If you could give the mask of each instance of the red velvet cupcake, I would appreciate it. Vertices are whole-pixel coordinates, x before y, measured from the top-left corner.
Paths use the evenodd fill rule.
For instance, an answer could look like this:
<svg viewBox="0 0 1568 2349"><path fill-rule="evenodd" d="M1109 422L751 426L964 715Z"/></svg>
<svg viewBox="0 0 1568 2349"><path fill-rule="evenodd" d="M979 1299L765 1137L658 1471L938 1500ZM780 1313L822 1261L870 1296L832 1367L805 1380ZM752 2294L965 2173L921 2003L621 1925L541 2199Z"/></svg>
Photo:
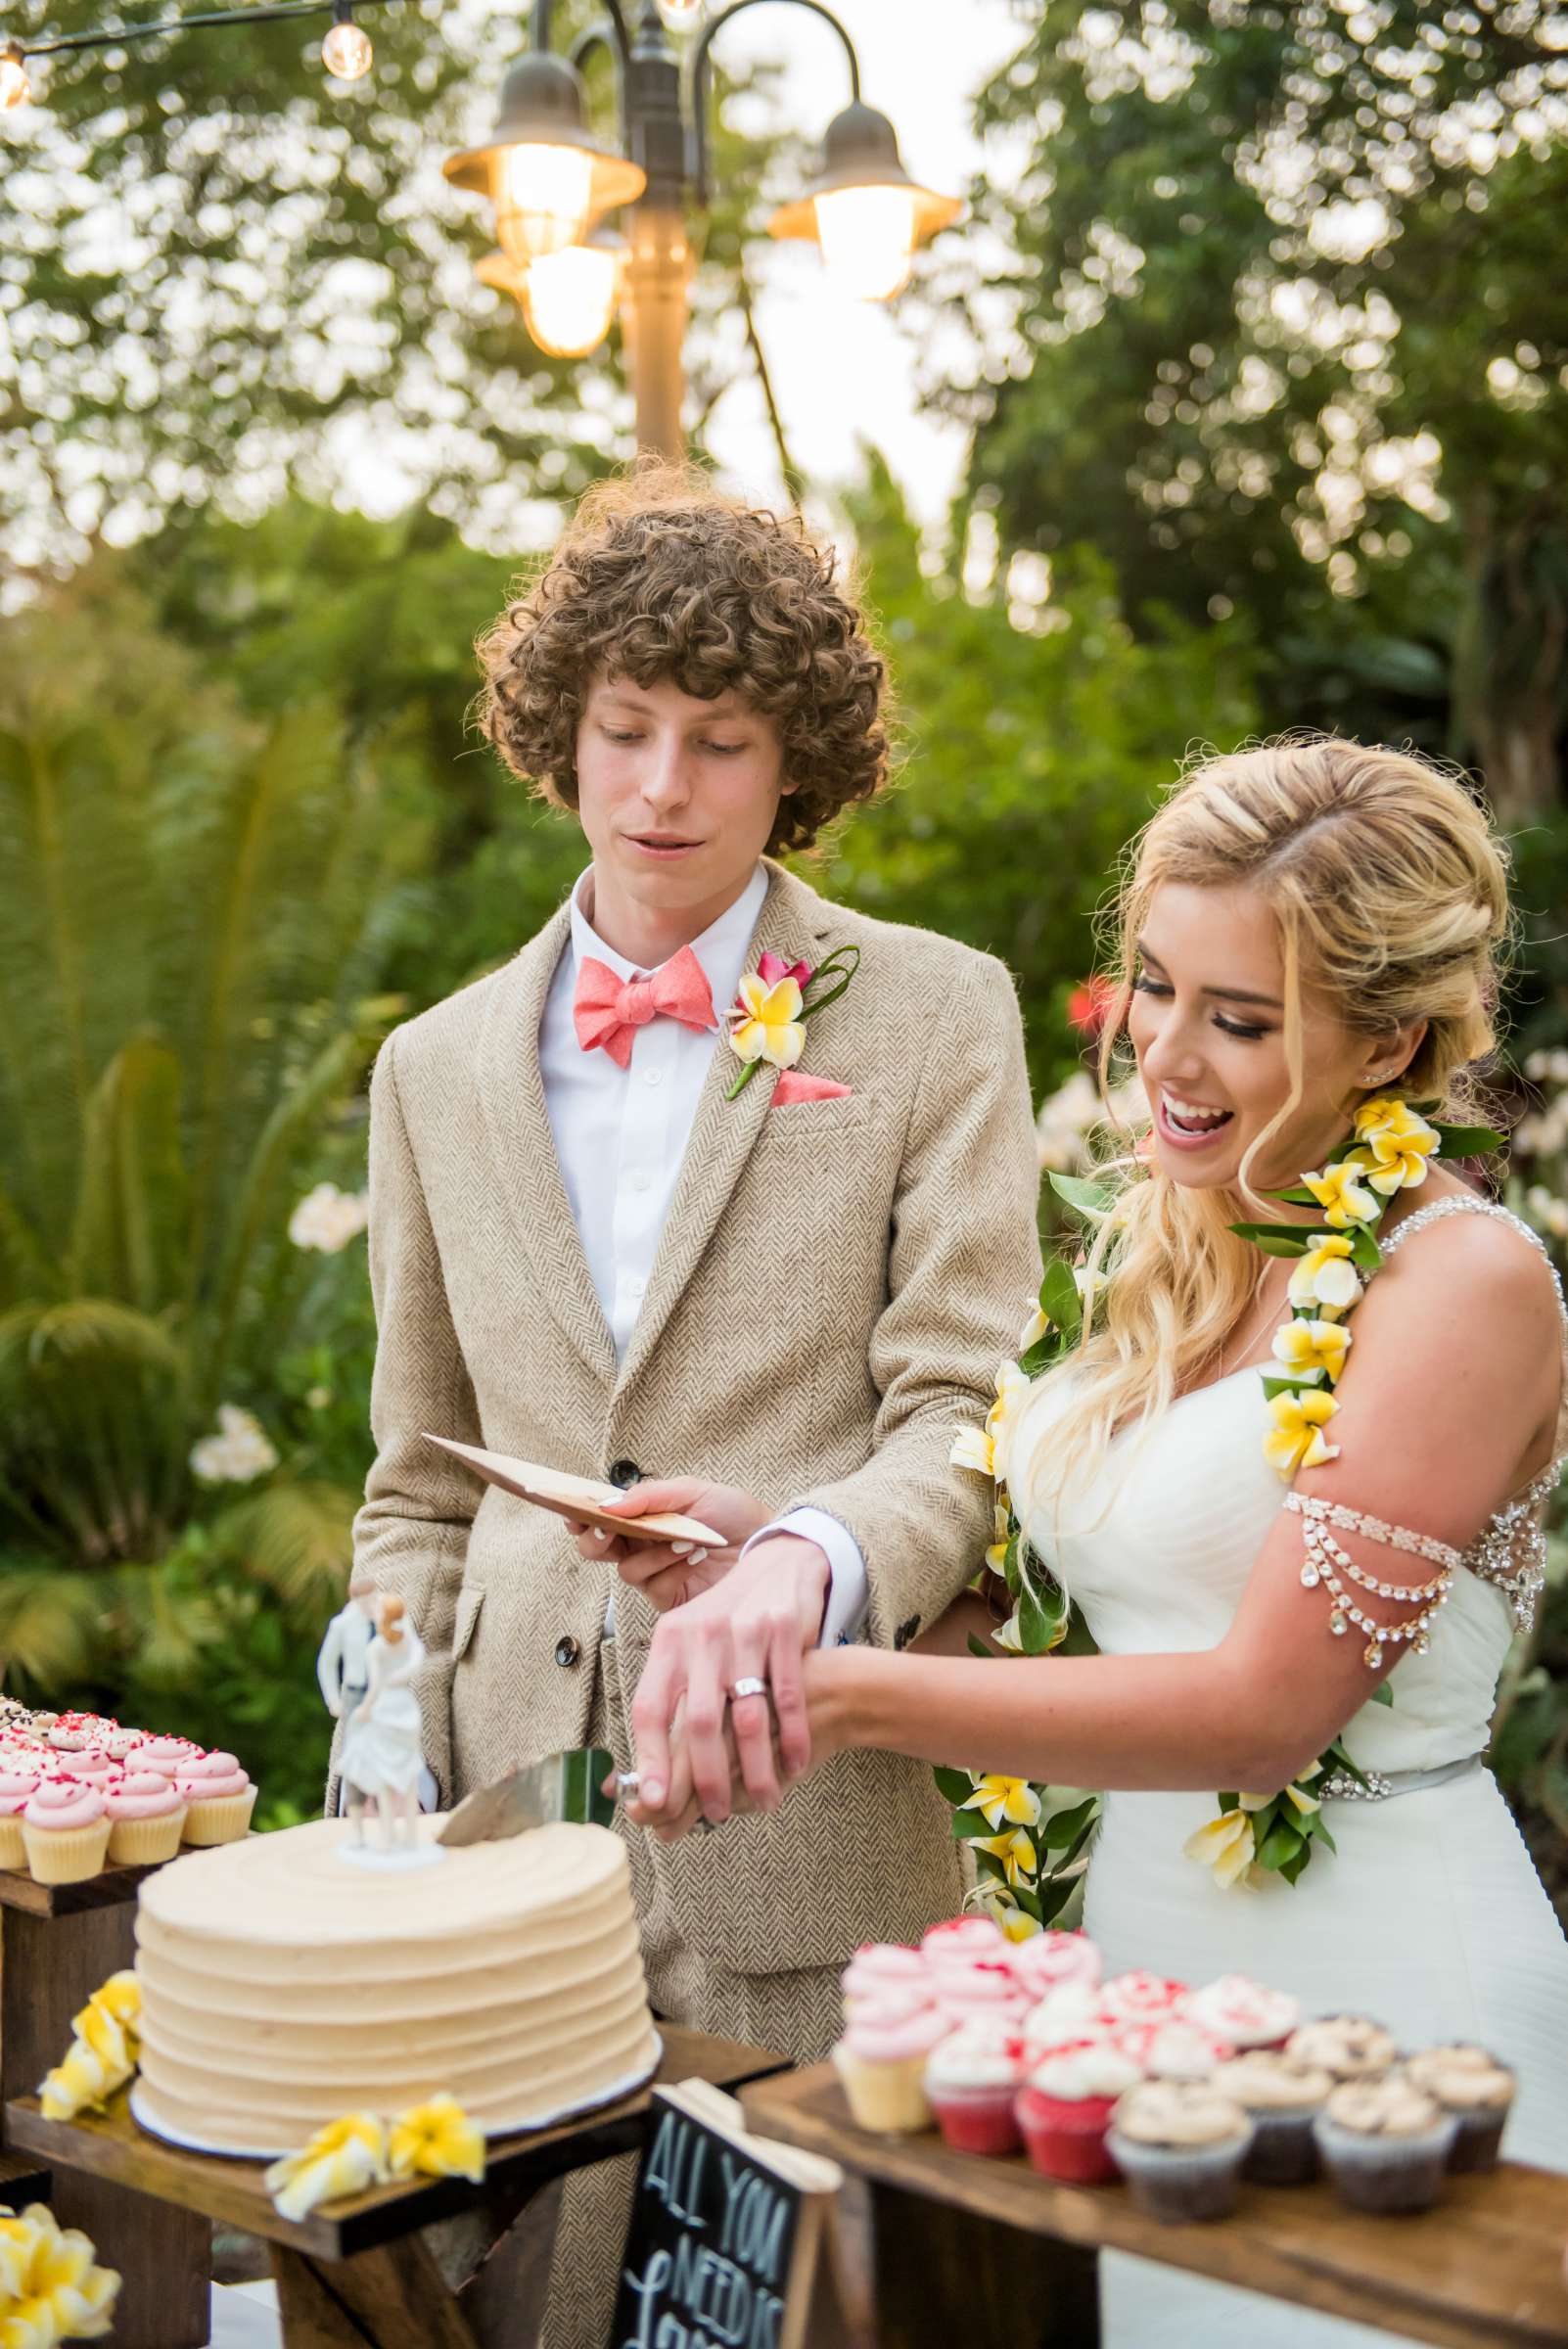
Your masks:
<svg viewBox="0 0 1568 2349"><path fill-rule="evenodd" d="M1119 2173L1106 2144L1106 2132L1117 2099L1142 2077L1135 2062L1109 2042L1093 2042L1056 2051L1038 2065L1018 2094L1015 2110L1032 2165L1044 2176L1071 2184L1092 2184L1113 2182Z"/></svg>

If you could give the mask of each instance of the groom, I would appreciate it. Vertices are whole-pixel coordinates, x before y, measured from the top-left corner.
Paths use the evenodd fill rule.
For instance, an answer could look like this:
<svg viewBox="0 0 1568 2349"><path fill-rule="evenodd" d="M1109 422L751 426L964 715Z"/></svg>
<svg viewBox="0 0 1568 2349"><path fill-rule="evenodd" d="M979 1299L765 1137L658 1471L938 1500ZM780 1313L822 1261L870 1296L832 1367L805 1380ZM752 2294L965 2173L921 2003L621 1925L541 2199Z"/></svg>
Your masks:
<svg viewBox="0 0 1568 2349"><path fill-rule="evenodd" d="M370 1253L380 1334L371 1409L378 1451L355 1530L354 1568L404 1595L433 1658L423 1693L427 1757L446 1803L534 1757L597 1742L632 1766L631 1705L659 1616L649 1595L578 1551L559 1520L472 1480L424 1430L613 1481L705 1477L721 1515L746 1488L777 1514L736 1563L750 1521L729 1517L717 1557L689 1559L705 1665L687 1683L692 1736L720 1739L726 1705L756 1747L808 1645L844 1636L903 1647L972 1577L991 1533L989 1497L947 1465L955 1425L983 1417L1038 1283L1037 1167L1019 1012L1006 969L945 937L878 922L828 902L773 862L885 780L881 666L855 606L798 526L727 499L688 476L643 473L591 492L531 591L484 639L484 729L509 765L578 818L592 856L569 902L508 965L401 1027L381 1050L372 1090ZM837 1759L780 1807L669 1847L624 1830L653 2003L667 2017L814 2059L837 2034L839 1970L860 1940L914 1937L963 1897L946 1809L922 1766L862 1753ZM547 2342L603 2341L624 2201L557 2254ZM759 981L761 1060L742 1090L726 1014L761 965L815 968L849 945L859 965L842 997L803 1023Z"/></svg>

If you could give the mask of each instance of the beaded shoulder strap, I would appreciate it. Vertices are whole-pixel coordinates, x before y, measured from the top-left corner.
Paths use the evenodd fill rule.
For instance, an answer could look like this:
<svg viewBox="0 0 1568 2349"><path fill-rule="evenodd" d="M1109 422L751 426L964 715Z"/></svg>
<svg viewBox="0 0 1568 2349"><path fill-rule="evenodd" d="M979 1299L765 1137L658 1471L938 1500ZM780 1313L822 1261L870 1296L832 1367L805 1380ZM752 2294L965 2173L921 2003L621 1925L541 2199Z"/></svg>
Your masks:
<svg viewBox="0 0 1568 2349"><path fill-rule="evenodd" d="M1555 1490L1568 1458L1564 1450L1496 1513L1458 1561L1471 1573L1501 1590L1510 1603L1516 1628L1526 1634L1532 1628L1538 1599L1545 1583L1545 1541L1539 1514ZM1413 1212L1394 1228L1381 1243L1385 1260L1413 1234L1454 1214L1479 1214L1507 1224L1537 1251L1551 1278L1564 1330L1565 1391L1560 1428L1568 1418L1568 1305L1560 1275L1539 1233L1502 1205L1466 1194L1436 1200Z"/></svg>

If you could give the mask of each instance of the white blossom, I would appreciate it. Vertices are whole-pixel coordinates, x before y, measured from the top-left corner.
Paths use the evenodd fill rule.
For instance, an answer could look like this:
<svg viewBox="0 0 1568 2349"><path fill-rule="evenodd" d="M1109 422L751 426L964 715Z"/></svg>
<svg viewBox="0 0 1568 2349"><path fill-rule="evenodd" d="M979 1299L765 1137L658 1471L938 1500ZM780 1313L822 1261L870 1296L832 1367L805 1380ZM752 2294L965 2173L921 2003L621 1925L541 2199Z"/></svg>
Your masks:
<svg viewBox="0 0 1568 2349"><path fill-rule="evenodd" d="M279 1456L254 1414L239 1406L225 1403L218 1409L218 1432L205 1437L194 1446L189 1458L190 1469L201 1482L211 1484L227 1482L248 1483L276 1467Z"/></svg>
<svg viewBox="0 0 1568 2349"><path fill-rule="evenodd" d="M288 1236L297 1248L337 1254L367 1225L369 1211L368 1193L350 1194L341 1192L335 1184L322 1181L299 1202L289 1221Z"/></svg>

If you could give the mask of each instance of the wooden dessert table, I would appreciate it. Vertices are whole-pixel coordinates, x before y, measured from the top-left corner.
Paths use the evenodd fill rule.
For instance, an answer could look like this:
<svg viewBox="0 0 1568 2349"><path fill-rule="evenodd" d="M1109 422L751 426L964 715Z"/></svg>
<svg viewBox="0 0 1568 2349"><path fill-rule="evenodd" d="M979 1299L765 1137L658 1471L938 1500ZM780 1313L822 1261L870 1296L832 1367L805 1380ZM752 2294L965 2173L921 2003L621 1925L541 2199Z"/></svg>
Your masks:
<svg viewBox="0 0 1568 2349"><path fill-rule="evenodd" d="M872 2208L877 2349L927 2349L935 2340L962 2340L965 2349L1094 2349L1100 2337L1095 2253L1102 2248L1124 2251L1446 2349L1568 2349L1568 2291L1561 2263L1568 2240L1568 2177L1507 2163L1493 2174L1448 2180L1441 2203L1420 2216L1374 2218L1346 2210L1325 2183L1302 2188L1244 2188L1234 2217L1222 2222L1170 2227L1140 2215L1121 2186L1084 2188L1052 2185L1019 2156L999 2160L951 2152L935 2133L910 2139L875 2135L855 2126L830 2064L751 2084L741 2097L752 2130L829 2156L868 2184Z"/></svg>
<svg viewBox="0 0 1568 2349"><path fill-rule="evenodd" d="M109 1867L82 1884L42 1886L26 1874L0 1870L0 2104L36 2090L46 2072L62 2060L72 2040L71 2018L110 1975L133 1964L135 1898L147 1868ZM170 2206L85 2172L65 2171L50 2186L36 2159L23 2159L0 2113L0 2202L49 2198L62 2224L87 2232L103 2263L118 2270L123 2280L113 2330L117 2349L202 2349L209 2330L210 2226L205 2215Z"/></svg>
<svg viewBox="0 0 1568 2349"><path fill-rule="evenodd" d="M483 2185L456 2178L391 2186L320 2208L297 2223L279 2217L262 2184L265 2164L186 2153L143 2132L129 2115L126 2092L115 2098L107 2114L65 2123L45 2121L32 2095L12 2099L4 2115L10 2142L45 2157L64 2187L68 2178L207 2228L216 2220L267 2239L289 2349L529 2349L529 2330L519 2317L530 2246L514 2223L536 2192L573 2169L640 2148L646 2131L650 2097L646 2089L575 2122L492 2142ZM781 2056L664 2023L660 2081L698 2078L731 2090L784 2066Z"/></svg>

